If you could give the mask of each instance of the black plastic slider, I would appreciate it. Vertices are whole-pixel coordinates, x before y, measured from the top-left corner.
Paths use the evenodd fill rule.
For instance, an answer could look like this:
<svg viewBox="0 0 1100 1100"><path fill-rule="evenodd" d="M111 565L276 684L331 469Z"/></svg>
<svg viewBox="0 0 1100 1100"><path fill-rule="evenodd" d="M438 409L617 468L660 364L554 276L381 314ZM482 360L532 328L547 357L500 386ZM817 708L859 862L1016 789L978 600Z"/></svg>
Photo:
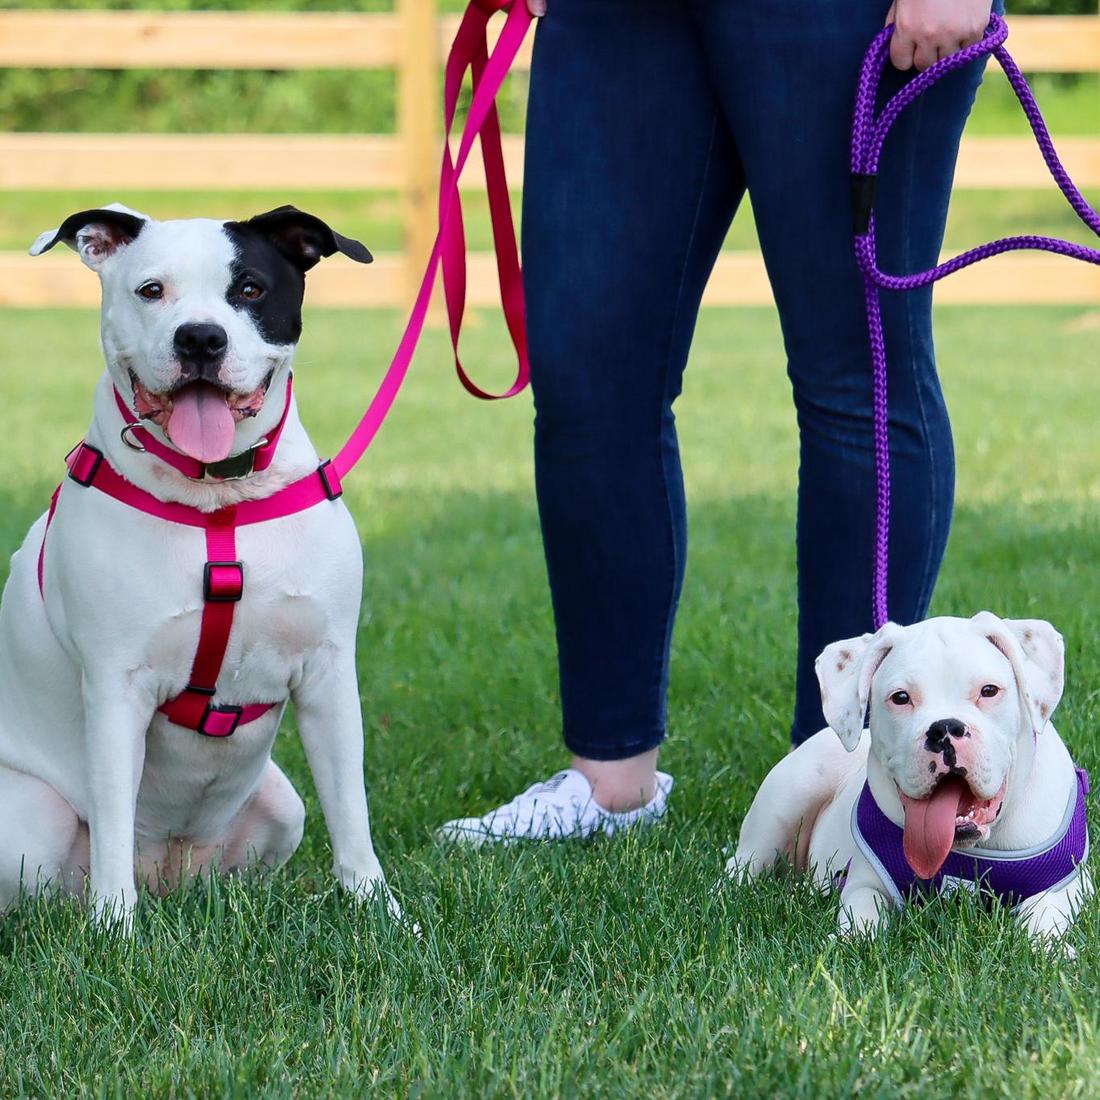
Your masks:
<svg viewBox="0 0 1100 1100"><path fill-rule="evenodd" d="M852 173L850 178L853 220L853 231L856 236L863 236L869 231L876 193L877 181L877 174L859 173Z"/></svg>

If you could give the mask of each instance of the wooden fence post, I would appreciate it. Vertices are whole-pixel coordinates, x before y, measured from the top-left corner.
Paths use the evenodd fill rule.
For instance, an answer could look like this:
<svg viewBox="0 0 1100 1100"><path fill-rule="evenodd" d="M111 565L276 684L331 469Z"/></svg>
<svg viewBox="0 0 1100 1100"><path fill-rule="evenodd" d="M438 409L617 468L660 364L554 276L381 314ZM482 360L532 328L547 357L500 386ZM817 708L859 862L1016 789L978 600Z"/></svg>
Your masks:
<svg viewBox="0 0 1100 1100"><path fill-rule="evenodd" d="M404 298L410 306L414 299L425 264L434 240L437 221L436 198L439 153L436 121L441 109L438 91L438 26L435 0L397 0L396 9L400 18L401 48L397 79L397 126L401 141L404 165L404 189L402 208L405 243Z"/></svg>

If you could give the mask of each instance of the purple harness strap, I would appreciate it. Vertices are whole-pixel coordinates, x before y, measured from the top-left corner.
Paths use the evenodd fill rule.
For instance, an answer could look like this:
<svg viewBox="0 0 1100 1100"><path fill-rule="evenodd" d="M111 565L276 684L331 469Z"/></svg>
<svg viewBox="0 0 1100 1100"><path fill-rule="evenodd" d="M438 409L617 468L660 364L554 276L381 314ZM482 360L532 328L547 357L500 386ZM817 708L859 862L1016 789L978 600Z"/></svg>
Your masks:
<svg viewBox="0 0 1100 1100"><path fill-rule="evenodd" d="M898 902L926 896L940 892L946 880L972 884L982 895L998 898L1010 907L1070 880L1087 857L1086 798L1089 788L1087 773L1078 767L1075 794L1068 804L1065 817L1059 830L1048 844L1020 851L1004 851L978 848L951 850L942 868L932 879L920 879L910 866L903 853L903 830L883 813L865 782L852 816L853 835L860 849L874 864L887 885L892 885Z"/></svg>
<svg viewBox="0 0 1100 1100"><path fill-rule="evenodd" d="M875 185L881 152L887 133L902 111L940 78L986 55L993 55L1002 67L1024 111L1052 177L1082 222L1100 237L1100 215L1091 207L1062 166L1031 89L1003 44L1009 32L1003 17L993 14L984 40L938 61L905 85L875 117L876 94L887 61L893 26L887 26L873 40L865 56L857 90L851 140L851 166L856 260L864 278L868 325L873 367L874 444L877 494L873 591L873 621L876 630L889 620L887 590L890 516L890 465L888 427L887 367L879 290L902 291L924 287L960 269L1000 253L1022 249L1040 249L1100 265L1100 250L1057 238L1032 235L1007 237L978 246L926 271L903 275L890 275L877 267L873 210Z"/></svg>

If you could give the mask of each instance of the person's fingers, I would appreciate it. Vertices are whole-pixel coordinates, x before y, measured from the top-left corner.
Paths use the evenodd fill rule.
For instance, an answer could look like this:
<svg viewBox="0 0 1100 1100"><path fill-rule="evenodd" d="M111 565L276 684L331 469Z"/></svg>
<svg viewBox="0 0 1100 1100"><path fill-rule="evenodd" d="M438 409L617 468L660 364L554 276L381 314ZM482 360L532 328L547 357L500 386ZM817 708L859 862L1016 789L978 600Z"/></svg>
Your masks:
<svg viewBox="0 0 1100 1100"><path fill-rule="evenodd" d="M903 70L911 66L911 49L907 52L905 43L899 40L899 28L895 25L894 32L890 46L890 59L895 68ZM897 0L893 0L888 11L884 22L884 26L896 24L897 6Z"/></svg>
<svg viewBox="0 0 1100 1100"><path fill-rule="evenodd" d="M547 12L547 0L527 0L527 6L530 14L535 17L543 17Z"/></svg>
<svg viewBox="0 0 1100 1100"><path fill-rule="evenodd" d="M915 44L913 55L913 66L919 71L924 71L937 61L939 53L936 43L932 41L920 41Z"/></svg>
<svg viewBox="0 0 1100 1100"><path fill-rule="evenodd" d="M895 25L895 30L890 43L890 60L894 67L901 71L906 71L913 67L916 45L913 39L901 26Z"/></svg>
<svg viewBox="0 0 1100 1100"><path fill-rule="evenodd" d="M988 25L988 20L975 22L969 30L964 31L960 44L960 49L978 43L983 39Z"/></svg>

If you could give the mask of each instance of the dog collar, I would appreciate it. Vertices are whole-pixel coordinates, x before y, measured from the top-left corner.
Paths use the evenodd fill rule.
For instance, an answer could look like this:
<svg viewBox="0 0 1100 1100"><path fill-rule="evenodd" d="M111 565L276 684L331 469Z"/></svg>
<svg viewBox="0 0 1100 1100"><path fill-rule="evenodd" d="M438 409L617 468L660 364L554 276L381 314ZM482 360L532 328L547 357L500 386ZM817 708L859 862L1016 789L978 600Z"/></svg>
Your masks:
<svg viewBox="0 0 1100 1100"><path fill-rule="evenodd" d="M266 469L272 462L289 412L292 389L292 376L288 374L283 414L274 430L265 438L242 452L215 463L205 463L184 454L160 441L142 425L115 386L113 391L116 405L125 423L120 435L124 443L134 451L151 453L193 481L212 480L221 481L241 479Z"/></svg>
<svg viewBox="0 0 1100 1100"><path fill-rule="evenodd" d="M871 862L898 904L962 885L1012 906L1072 879L1087 856L1086 799L1090 786L1086 770L1076 767L1076 783L1060 827L1050 841L1024 850L1000 850L980 848L952 849L940 870L930 879L921 879L910 866L903 852L903 830L882 812L866 781L853 809L851 827L857 846Z"/></svg>

